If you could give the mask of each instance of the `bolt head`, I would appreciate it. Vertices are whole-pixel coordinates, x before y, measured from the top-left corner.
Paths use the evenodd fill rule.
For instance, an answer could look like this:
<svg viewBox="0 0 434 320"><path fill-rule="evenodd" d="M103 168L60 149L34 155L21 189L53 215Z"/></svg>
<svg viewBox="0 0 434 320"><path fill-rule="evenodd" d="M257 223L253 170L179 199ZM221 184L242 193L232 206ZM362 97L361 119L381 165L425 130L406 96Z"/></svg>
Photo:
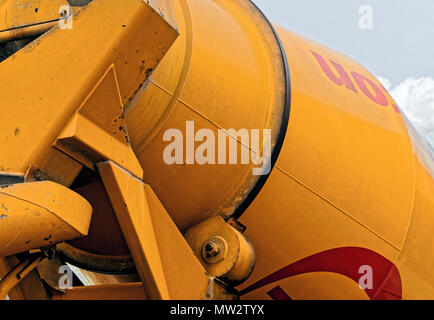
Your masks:
<svg viewBox="0 0 434 320"><path fill-rule="evenodd" d="M202 248L202 256L205 261L209 263L215 263L223 259L224 259L225 254L226 250L226 243L224 239L220 237L213 237L205 241L205 242Z"/></svg>

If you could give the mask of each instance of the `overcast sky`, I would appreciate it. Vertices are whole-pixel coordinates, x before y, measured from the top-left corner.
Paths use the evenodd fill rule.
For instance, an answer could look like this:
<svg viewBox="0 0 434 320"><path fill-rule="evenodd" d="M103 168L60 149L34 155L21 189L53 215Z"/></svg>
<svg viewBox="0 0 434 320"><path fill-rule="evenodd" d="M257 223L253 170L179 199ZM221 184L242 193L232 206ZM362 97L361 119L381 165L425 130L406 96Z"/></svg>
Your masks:
<svg viewBox="0 0 434 320"><path fill-rule="evenodd" d="M271 21L309 38L315 40L350 56L366 67L382 81L392 94L397 102L421 133L434 145L434 0L377 0L373 1L349 0L252 0L258 5ZM373 18L372 29L360 29L359 24L363 14L359 14L359 8L367 5L372 8Z"/></svg>

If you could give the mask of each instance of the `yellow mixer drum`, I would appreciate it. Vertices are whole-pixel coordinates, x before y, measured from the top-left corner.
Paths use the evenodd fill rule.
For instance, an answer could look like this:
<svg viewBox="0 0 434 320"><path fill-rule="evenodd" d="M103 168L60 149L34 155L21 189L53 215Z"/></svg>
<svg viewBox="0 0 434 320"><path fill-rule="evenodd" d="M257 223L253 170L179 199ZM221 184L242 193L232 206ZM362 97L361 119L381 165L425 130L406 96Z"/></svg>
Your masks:
<svg viewBox="0 0 434 320"><path fill-rule="evenodd" d="M61 130L103 74L121 93L115 100L127 123L114 129L123 136L117 143L128 149L130 141L138 162L131 151L129 164L137 177L143 172L143 181L151 187L182 233L213 217L234 218L247 227L245 234L256 250L256 266L250 278L238 288L244 299L401 299L432 298L434 294L434 159L432 151L407 120L388 92L371 73L350 58L270 23L250 0L149 0L151 8L130 0L117 12L117 1L104 2L100 0L79 11L75 30L48 34L0 65L1 77L24 96L20 100L14 92L4 91L4 105L13 105L1 128L1 179L23 181L31 165L45 166L42 160L52 157L70 169L66 178L75 180L71 187L92 205L94 212L88 237L64 244L63 254L78 266L102 272L132 272L135 268L102 184L91 163L77 161L52 148ZM71 73L60 73L57 63L47 63L42 70L28 67L49 53L76 63L64 63ZM105 18L98 22L94 18L106 6L117 21L125 21L125 32ZM57 75L35 87L35 79ZM148 48L148 55L143 58L136 46ZM10 70L30 75L17 80ZM133 19L129 14L133 10L147 19ZM112 157L119 156L119 150L109 150ZM67 101L62 108L58 108L57 101ZM111 105L97 104L94 108L107 108ZM94 47L83 46L80 41L92 43ZM32 93L20 89L34 87ZM81 164L88 166L89 170L81 170ZM144 20L149 28L141 28Z"/></svg>
<svg viewBox="0 0 434 320"><path fill-rule="evenodd" d="M161 10L177 19L180 37L159 66L143 90L143 94L130 105L127 118L132 144L144 170L144 181L151 185L180 229L185 229L214 215L239 218L247 227L246 236L252 241L257 253L257 265L243 292L245 298L268 298L274 295L295 298L418 298L434 295L434 273L430 256L434 244L430 235L434 227L434 210L433 155L405 119L396 103L371 73L348 57L280 28L276 31L252 3L244 0L189 1L160 1ZM196 130L207 128L218 134L218 129L272 129L272 171L270 175L252 176L252 165L227 165L190 163L184 149L183 163L168 165L162 157L169 143L164 137L166 130L177 129L182 133L184 144L189 144L187 122L193 122ZM301 260L322 253L316 269L302 264L297 272L289 272L286 277L267 277ZM366 266L373 268L374 279L373 288L362 290L357 282ZM239 137L234 137L239 143L239 153L247 144ZM195 141L195 149L203 142Z"/></svg>
<svg viewBox="0 0 434 320"><path fill-rule="evenodd" d="M172 13L176 18L180 37L157 68L150 81L143 88L143 94L129 105L127 115L128 130L133 147L144 170L144 181L150 183L180 228L184 229L218 213L228 217L241 207L245 207L249 198L265 181L265 177L252 174L252 163L242 164L241 154L250 148L250 142L235 134L227 136L227 163L229 163L229 140L238 141L238 161L232 165L199 165L187 148L191 140L186 123L194 125L194 134L200 129L210 129L218 138L218 130L270 129L272 133L271 148L274 152L273 159L277 158L286 130L289 113L289 80L284 57L278 40L271 25L251 2L237 1L161 1L161 12ZM168 143L163 141L165 132L175 129L181 131L186 146L182 162L169 166L162 158ZM201 143L196 140L193 147L193 153ZM256 149L261 154L263 138ZM216 151L215 162L219 161Z"/></svg>

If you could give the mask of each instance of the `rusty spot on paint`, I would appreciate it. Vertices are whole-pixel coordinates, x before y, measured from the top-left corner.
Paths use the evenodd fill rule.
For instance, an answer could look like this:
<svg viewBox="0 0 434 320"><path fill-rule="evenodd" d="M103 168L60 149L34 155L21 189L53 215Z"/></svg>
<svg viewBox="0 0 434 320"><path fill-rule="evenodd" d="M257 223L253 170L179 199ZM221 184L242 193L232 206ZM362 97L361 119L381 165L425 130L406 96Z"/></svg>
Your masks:
<svg viewBox="0 0 434 320"><path fill-rule="evenodd" d="M17 136L21 133L20 129L17 127L14 132L14 135Z"/></svg>

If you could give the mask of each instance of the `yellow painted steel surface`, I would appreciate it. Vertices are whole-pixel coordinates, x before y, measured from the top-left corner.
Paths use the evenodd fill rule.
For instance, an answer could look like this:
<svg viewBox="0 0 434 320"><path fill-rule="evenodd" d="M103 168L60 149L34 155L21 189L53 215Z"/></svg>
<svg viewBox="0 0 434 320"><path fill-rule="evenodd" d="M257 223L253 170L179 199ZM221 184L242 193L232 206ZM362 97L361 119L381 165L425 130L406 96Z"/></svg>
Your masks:
<svg viewBox="0 0 434 320"><path fill-rule="evenodd" d="M416 155L421 147L411 142L407 126L394 101L372 74L348 57L280 28L278 33L284 45L290 71L292 104L289 125L282 151L273 172L257 198L240 219L247 227L246 236L252 241L257 253L257 264L252 276L242 289L299 260L324 251L352 248L369 251L373 257L398 268L403 298L434 298L434 279L431 256L434 206L434 189L431 151L425 151L425 161ZM237 166L200 165L168 166L162 160L164 146L162 135L167 128L177 128L184 132L185 121L194 121L198 128L270 128L266 110L280 107L282 82L282 74L275 74L270 63L278 61L278 56L266 50L271 38L259 35L252 16L260 13L245 9L246 1L192 1L173 2L179 26L180 38L157 69L143 95L129 111L127 120L134 148L143 167L145 181L151 185L181 229L215 214L227 216L233 212L230 205L240 194L240 176L251 168ZM331 271L302 274L272 283L253 291L245 290L244 298L269 298L268 292L278 285L291 298L369 298L355 280ZM373 288L370 298L387 297L386 288ZM399 298L399 289L393 288L391 298ZM373 263L370 258L360 265ZM334 264L344 264L338 260Z"/></svg>
<svg viewBox="0 0 434 320"><path fill-rule="evenodd" d="M0 24L0 31L8 30L21 27L60 19L60 15L59 8L68 4L67 0L53 0L49 1L31 0L0 0L0 13L2 17Z"/></svg>
<svg viewBox="0 0 434 320"><path fill-rule="evenodd" d="M193 255L191 250L157 198L150 187L112 163L108 162L99 164L99 171L107 187L107 191L118 220L135 261L136 267L148 295L150 299L187 299L194 299L198 300L204 297L209 280L199 262Z"/></svg>
<svg viewBox="0 0 434 320"><path fill-rule="evenodd" d="M23 183L10 186L3 186L0 190L0 257L3 257L23 252L32 249L49 246L53 244L87 235L92 212L92 208L86 200L71 190L52 182L45 181L43 182Z"/></svg>
<svg viewBox="0 0 434 320"><path fill-rule="evenodd" d="M168 142L162 138L167 129L177 129L187 136L186 121L193 121L196 130L207 128L217 134L217 129L272 129L272 149L280 147L278 136L286 122L287 95L291 96L289 123L277 163L258 195L239 220L248 228L245 234L256 250L256 266L249 280L239 288L243 299L369 299L399 299L434 298L434 168L433 153L403 116L392 98L370 72L346 56L278 27L277 35L262 14L248 0L152 0L149 4L177 29L179 37L147 82L141 85L177 36L164 24L157 32L147 33L142 23L161 23L157 14L146 9L140 1L97 1L76 15L74 31L50 32L0 65L0 77L8 86L3 87L1 105L7 114L0 127L0 170L3 175L25 176L32 165L48 162L42 160L72 117L102 82L104 91L121 96L117 104L125 106L128 138L143 170L143 181L150 185L181 232L216 215L228 218L243 204L262 178L252 175L252 165L203 165L186 163L168 166L162 158ZM362 289L358 283L367 267L372 269L373 287ZM92 135L92 149L98 149L104 140ZM87 131L90 126L59 138L68 139ZM136 56L136 45L151 49L143 55ZM99 153L108 158L119 156L115 150ZM71 152L70 157L91 168L88 163ZM47 61L43 68L34 68L43 56ZM247 148L246 142L235 136L240 149ZM112 21L125 23L125 31ZM69 175L62 174L64 182L70 180ZM159 37L164 37L166 46L161 45ZM93 123L104 120L93 117ZM114 81L103 82L106 76Z"/></svg>
<svg viewBox="0 0 434 320"><path fill-rule="evenodd" d="M69 5L66 0L53 0L49 1L31 0L0 0L0 28L0 42L27 37L31 37L42 33L57 25L62 17L68 17L70 14Z"/></svg>
<svg viewBox="0 0 434 320"><path fill-rule="evenodd" d="M143 2L132 0L124 1L121 6L117 0L96 1L73 16L73 29L64 29L54 28L0 64L0 79L9 86L1 86L0 93L2 99L1 106L9 116L3 117L0 132L0 172L3 174L24 176L31 164L45 158L57 136L93 90L103 75L111 68L115 68L122 106L126 106L141 84L152 71L177 35L173 28L163 21L159 15Z"/></svg>
<svg viewBox="0 0 434 320"><path fill-rule="evenodd" d="M244 200L259 178L252 175L252 165L188 165L180 164L169 166L163 161L163 153L167 144L162 141L166 130L174 128L179 130L186 136L186 120L193 121L196 129L211 129L217 138L219 129L236 129L251 128L272 130L274 147L280 129L285 101L285 74L280 49L271 28L249 1L204 1L200 0L186 1L171 1L169 8L164 10L176 15L180 37L156 70L141 96L128 107L127 118L128 130L133 147L144 170L144 182L149 182L178 226L183 230L216 214L230 216ZM239 148L248 148L248 143L232 135L238 142ZM155 3L158 8L167 8L168 2ZM185 181L190 182L186 189Z"/></svg>

